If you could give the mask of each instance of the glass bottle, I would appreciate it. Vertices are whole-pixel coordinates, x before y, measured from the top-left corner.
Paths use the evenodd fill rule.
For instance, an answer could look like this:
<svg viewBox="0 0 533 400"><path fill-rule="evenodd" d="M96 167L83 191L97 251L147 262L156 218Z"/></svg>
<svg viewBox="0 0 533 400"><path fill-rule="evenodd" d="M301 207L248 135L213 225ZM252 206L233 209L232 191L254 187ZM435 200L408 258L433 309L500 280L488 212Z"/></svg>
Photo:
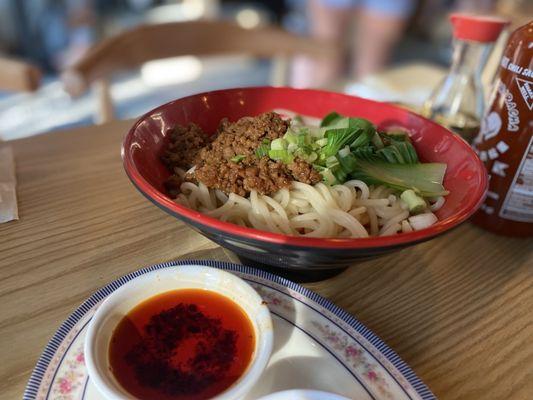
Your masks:
<svg viewBox="0 0 533 400"><path fill-rule="evenodd" d="M448 74L435 89L430 97L423 106L423 114L448 128L470 143L477 134L484 111L484 93L481 76L494 42L507 22L500 18L473 16L466 14L452 14L450 18L453 26L453 33L454 37L452 66Z"/></svg>

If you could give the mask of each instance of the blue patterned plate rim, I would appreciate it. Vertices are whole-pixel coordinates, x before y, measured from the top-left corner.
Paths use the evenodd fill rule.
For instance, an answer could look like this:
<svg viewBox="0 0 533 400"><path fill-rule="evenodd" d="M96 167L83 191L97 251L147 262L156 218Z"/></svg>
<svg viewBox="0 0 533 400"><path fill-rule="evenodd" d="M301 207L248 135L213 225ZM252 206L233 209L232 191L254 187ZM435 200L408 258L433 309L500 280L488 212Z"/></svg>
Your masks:
<svg viewBox="0 0 533 400"><path fill-rule="evenodd" d="M137 270L121 277L98 290L86 300L64 321L46 346L31 374L23 396L23 400L35 400L42 380L46 370L61 343L70 331L84 315L113 292L129 281L149 272L165 268L186 265L203 265L246 274L265 279L288 288L308 298L323 307L352 328L372 344L405 378L423 400L432 400L437 398L406 363L386 344L376 335L353 316L324 297L298 284L274 274L244 265L212 260L180 260L157 264Z"/></svg>

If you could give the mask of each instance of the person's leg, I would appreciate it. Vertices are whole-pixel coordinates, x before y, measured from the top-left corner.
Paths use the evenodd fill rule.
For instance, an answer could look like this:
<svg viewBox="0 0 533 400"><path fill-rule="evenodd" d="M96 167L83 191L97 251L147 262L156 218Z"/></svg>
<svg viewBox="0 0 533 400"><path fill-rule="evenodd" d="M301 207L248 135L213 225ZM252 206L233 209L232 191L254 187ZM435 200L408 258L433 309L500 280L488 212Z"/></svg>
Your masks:
<svg viewBox="0 0 533 400"><path fill-rule="evenodd" d="M353 1L349 0L307 0L307 10L310 27L310 35L315 38L319 39L330 40L342 47L347 34L350 22L353 15L352 8ZM292 84L297 87L322 87L343 75L344 65L344 57L341 53L337 59L319 60L313 60L303 57L299 57L295 60L293 68Z"/></svg>
<svg viewBox="0 0 533 400"><path fill-rule="evenodd" d="M379 71L385 66L392 52L393 47L399 40L405 28L407 22L413 11L416 4L416 0L366 0L358 13L355 40L353 44L355 50L352 54L352 78L357 80L362 78L366 75Z"/></svg>

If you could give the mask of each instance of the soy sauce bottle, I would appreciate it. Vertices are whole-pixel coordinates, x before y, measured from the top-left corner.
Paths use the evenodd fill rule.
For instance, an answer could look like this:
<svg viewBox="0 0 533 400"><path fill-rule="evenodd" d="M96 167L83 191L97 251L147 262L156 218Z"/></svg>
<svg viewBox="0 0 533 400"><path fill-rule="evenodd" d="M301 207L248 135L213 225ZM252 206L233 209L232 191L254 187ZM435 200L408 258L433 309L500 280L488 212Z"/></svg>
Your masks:
<svg viewBox="0 0 533 400"><path fill-rule="evenodd" d="M470 143L478 134L484 111L484 91L481 79L482 72L494 43L508 22L501 18L464 14L453 14L449 17L453 27L453 56L452 65L448 74L435 89L423 107L422 114L427 117L446 127Z"/></svg>
<svg viewBox="0 0 533 400"><path fill-rule="evenodd" d="M501 62L490 104L481 125L481 129L473 144L474 149L485 164L490 177L488 194L484 203L471 220L476 224L495 233L511 236L533 236L533 21L514 31L511 36Z"/></svg>

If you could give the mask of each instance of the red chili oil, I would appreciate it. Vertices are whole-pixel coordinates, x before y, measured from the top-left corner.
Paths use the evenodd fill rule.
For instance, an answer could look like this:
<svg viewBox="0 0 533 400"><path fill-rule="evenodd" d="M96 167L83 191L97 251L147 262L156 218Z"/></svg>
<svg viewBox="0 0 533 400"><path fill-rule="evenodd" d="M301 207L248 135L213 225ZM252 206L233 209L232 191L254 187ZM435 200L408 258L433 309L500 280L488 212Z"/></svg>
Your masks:
<svg viewBox="0 0 533 400"><path fill-rule="evenodd" d="M250 363L255 345L253 326L241 307L228 298L211 291L199 289L186 289L166 292L148 299L137 306L122 319L114 331L110 342L109 357L112 372L124 389L137 398L144 400L201 400L210 398L224 391L240 378Z"/></svg>

